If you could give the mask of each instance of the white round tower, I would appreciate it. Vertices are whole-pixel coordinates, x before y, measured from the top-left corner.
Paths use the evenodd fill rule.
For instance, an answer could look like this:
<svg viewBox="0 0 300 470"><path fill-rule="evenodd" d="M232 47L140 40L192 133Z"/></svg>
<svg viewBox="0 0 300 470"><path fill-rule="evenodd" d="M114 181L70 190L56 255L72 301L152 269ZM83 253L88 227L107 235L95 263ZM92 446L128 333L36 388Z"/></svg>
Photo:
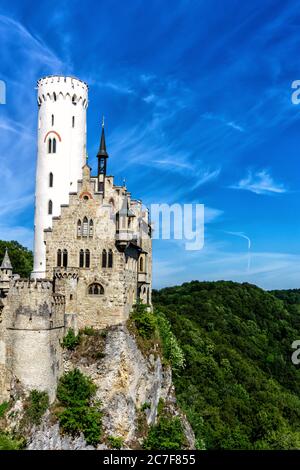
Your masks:
<svg viewBox="0 0 300 470"><path fill-rule="evenodd" d="M45 278L46 262L44 236L44 230L52 227L52 217L60 215L60 205L69 203L69 193L77 190L77 182L82 176L82 168L85 163L86 155L86 112L88 104L88 88L87 84L76 78L60 76L49 76L38 80L38 148L36 178L35 207L34 270L32 276L36 278Z"/></svg>

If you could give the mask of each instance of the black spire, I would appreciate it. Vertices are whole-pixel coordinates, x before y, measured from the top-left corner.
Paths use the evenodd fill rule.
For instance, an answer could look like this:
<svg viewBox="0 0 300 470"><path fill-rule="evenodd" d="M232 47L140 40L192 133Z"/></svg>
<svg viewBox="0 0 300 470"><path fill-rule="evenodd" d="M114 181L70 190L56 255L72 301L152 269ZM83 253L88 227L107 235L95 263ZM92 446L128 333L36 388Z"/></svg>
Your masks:
<svg viewBox="0 0 300 470"><path fill-rule="evenodd" d="M104 196L105 187L105 183L106 171L108 154L106 150L105 134L104 129L104 118L103 116L102 123L102 129L100 145L97 155L98 161L98 191L102 193Z"/></svg>
<svg viewBox="0 0 300 470"><path fill-rule="evenodd" d="M97 155L97 157L108 157L108 154L106 150L105 134L104 129L104 119L103 117L102 124L102 129L100 145Z"/></svg>

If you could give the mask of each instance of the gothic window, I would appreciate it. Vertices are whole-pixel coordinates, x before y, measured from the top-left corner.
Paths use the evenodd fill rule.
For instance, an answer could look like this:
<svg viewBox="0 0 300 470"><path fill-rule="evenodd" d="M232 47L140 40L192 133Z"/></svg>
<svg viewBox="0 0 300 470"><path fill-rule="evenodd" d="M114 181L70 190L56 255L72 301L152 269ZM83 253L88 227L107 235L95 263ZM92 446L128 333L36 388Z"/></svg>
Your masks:
<svg viewBox="0 0 300 470"><path fill-rule="evenodd" d="M84 267L84 250L82 249L80 250L79 259L79 267L82 268Z"/></svg>
<svg viewBox="0 0 300 470"><path fill-rule="evenodd" d="M72 116L72 126L74 129L75 125L75 116Z"/></svg>
<svg viewBox="0 0 300 470"><path fill-rule="evenodd" d="M108 267L111 268L113 267L113 253L111 249L110 249L108 253Z"/></svg>
<svg viewBox="0 0 300 470"><path fill-rule="evenodd" d="M54 137L53 140L52 153L56 153L56 140Z"/></svg>
<svg viewBox="0 0 300 470"><path fill-rule="evenodd" d="M90 251L87 249L86 248L85 255L85 267L88 268L90 267Z"/></svg>
<svg viewBox="0 0 300 470"><path fill-rule="evenodd" d="M53 205L52 200L49 200L48 205L48 214L51 215L52 215L53 209Z"/></svg>
<svg viewBox="0 0 300 470"><path fill-rule="evenodd" d="M60 249L57 252L57 266L60 267L61 267L62 263L62 253Z"/></svg>
<svg viewBox="0 0 300 470"><path fill-rule="evenodd" d="M63 252L63 267L65 267L65 269L68 265L68 253L66 249L64 249Z"/></svg>
<svg viewBox="0 0 300 470"><path fill-rule="evenodd" d="M50 137L48 140L48 152L49 154L52 153L52 140Z"/></svg>
<svg viewBox="0 0 300 470"><path fill-rule="evenodd" d="M78 220L77 225L77 237L80 237L81 235L81 231L82 227L81 220Z"/></svg>
<svg viewBox="0 0 300 470"><path fill-rule="evenodd" d="M49 187L53 187L53 174L54 173L50 172L49 177Z"/></svg>
<svg viewBox="0 0 300 470"><path fill-rule="evenodd" d="M102 253L102 267L105 268L106 268L107 264L107 253L105 249L104 249Z"/></svg>
<svg viewBox="0 0 300 470"><path fill-rule="evenodd" d="M92 239L93 235L93 227L94 229L93 224L93 220L91 219L89 223L89 237L91 237Z"/></svg>
<svg viewBox="0 0 300 470"><path fill-rule="evenodd" d="M140 259L140 271L143 272L144 270L144 261L142 257Z"/></svg>
<svg viewBox="0 0 300 470"><path fill-rule="evenodd" d="M51 118L51 125L54 126L54 116L52 113Z"/></svg>
<svg viewBox="0 0 300 470"><path fill-rule="evenodd" d="M102 285L98 283L94 283L89 286L88 291L89 295L103 295L104 293L104 289Z"/></svg>
<svg viewBox="0 0 300 470"><path fill-rule="evenodd" d="M82 236L85 237L89 236L88 235L88 221L87 217L84 217L83 222Z"/></svg>

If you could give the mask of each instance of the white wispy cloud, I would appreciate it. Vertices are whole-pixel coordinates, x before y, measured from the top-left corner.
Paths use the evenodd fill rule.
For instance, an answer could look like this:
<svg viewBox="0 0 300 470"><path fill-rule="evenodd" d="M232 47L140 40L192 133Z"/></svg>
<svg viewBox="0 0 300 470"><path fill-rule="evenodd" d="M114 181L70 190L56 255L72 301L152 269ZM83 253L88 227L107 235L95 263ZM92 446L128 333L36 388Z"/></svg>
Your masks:
<svg viewBox="0 0 300 470"><path fill-rule="evenodd" d="M247 190L257 194L276 194L286 193L288 190L283 183L279 183L274 181L268 170L264 169L256 172L249 171L247 176L239 181L237 184L230 186L232 189Z"/></svg>
<svg viewBox="0 0 300 470"><path fill-rule="evenodd" d="M245 132L245 131L244 127L232 120L228 119L221 115L216 114L211 112L206 112L201 115L202 118L208 120L213 120L223 124L224 125L229 127L240 132Z"/></svg>

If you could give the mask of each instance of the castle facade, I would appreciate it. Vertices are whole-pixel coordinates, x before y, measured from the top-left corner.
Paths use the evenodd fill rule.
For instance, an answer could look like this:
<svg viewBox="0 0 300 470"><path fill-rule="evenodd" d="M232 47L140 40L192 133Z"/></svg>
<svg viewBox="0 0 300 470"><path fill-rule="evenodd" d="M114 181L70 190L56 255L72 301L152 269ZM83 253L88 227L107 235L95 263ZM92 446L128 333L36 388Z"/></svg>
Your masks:
<svg viewBox="0 0 300 470"><path fill-rule="evenodd" d="M9 398L13 383L18 382L27 390L34 389L47 391L52 402L54 400L57 381L63 371L61 342L68 329L72 328L76 331L86 326L100 328L125 322L134 304L138 299L151 307L151 289L152 253L151 228L148 211L143 206L140 200L133 199L124 184L120 186L114 183L114 177L107 174L108 156L103 122L99 149L97 155L97 174L93 176L87 161L86 148L86 111L88 104L88 86L83 82L72 77L52 76L38 80L38 152L36 178L34 259L34 269L30 279L19 279L13 271L7 252L0 268L0 401Z"/></svg>

